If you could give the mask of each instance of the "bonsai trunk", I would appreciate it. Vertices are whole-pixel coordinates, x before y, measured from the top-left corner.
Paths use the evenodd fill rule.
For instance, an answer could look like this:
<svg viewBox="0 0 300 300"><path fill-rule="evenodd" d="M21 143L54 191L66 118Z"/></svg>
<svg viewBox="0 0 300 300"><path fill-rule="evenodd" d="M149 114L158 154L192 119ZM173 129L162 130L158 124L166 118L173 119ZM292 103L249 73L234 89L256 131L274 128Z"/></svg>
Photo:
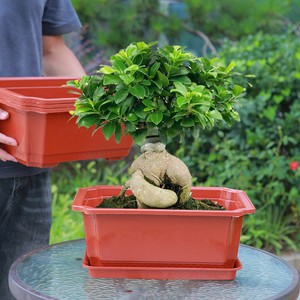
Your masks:
<svg viewBox="0 0 300 300"><path fill-rule="evenodd" d="M179 159L169 153L165 149L165 145L161 142L157 133L152 135L148 135L141 149L142 155L137 158L131 165L131 170L132 178L125 183L119 196L123 197L127 189L131 188L132 192L136 198L138 206L138 208L165 208L173 205L179 201L183 203L189 200L191 187L191 175L186 165Z"/></svg>

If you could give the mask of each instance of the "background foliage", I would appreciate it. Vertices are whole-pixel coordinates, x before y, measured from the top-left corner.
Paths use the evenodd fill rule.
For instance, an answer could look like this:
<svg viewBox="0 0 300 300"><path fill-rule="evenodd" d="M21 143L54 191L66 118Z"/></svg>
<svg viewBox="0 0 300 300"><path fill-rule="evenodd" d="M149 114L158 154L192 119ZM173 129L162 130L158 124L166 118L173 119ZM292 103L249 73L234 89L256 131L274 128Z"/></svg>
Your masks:
<svg viewBox="0 0 300 300"><path fill-rule="evenodd" d="M232 40L238 40L244 36L261 30L265 33L281 33L291 26L295 26L295 22L299 22L300 0L251 0L247 1L231 0L224 1L220 0L203 1L193 0L172 1L163 0L71 0L83 24L89 24L89 28L84 37L91 39L96 47L104 51L107 58L121 48L124 48L132 42L144 41L148 43L155 40L160 40L164 43L174 44L178 43L189 46L188 52L192 50L201 55L208 49L208 53L214 52L204 37L209 37L217 49L222 43L222 39L226 37Z"/></svg>
<svg viewBox="0 0 300 300"><path fill-rule="evenodd" d="M236 123L229 129L224 126L218 129L202 132L198 140L190 140L183 146L177 152L189 167L192 173L197 179L198 183L210 186L225 186L245 190L248 195L258 210L256 214L246 218L243 233L242 241L258 247L264 247L277 250L287 246L296 248L300 238L295 235L299 232L300 208L300 169L291 170L289 164L293 161L300 161L300 155L299 143L300 137L300 101L299 77L300 57L300 43L294 34L272 35L260 33L243 38L239 43L232 44L229 40L224 42L220 56L227 61L235 60L236 66L236 71L246 74L255 74L256 78L251 78L252 87L248 88L246 99L241 108L237 108L241 118L241 122ZM170 146L174 150L179 147L173 142ZM244 81L243 76L236 79Z"/></svg>
<svg viewBox="0 0 300 300"><path fill-rule="evenodd" d="M227 65L233 60L236 65L235 70L244 74L253 74L257 77L249 79L252 86L247 89L246 101L238 109L242 121L234 123L230 129L224 124L209 131L201 132L198 140L189 136L181 146L176 138L167 146L168 150L182 159L189 166L195 185L214 186L224 186L245 190L257 209L257 213L245 217L241 241L250 245L279 253L283 249L300 249L299 221L300 217L300 168L291 169L289 165L294 161L300 162L300 151L299 147L300 135L300 70L299 13L300 1L280 1L258 0L244 1L232 0L224 2L220 0L204 1L179 1L168 7L159 5L159 1L72 0L83 23L89 23L89 29L83 33L81 44L90 39L94 48L85 57L89 56L90 61L95 61L95 53L103 61L112 53L127 46L130 42L158 40L188 46L187 50L210 57L218 55ZM123 184L127 177L127 167L139 150L135 145L126 161L112 163L101 160L86 162L63 163L52 171L54 196L53 209L54 224L52 228L51 243L69 239L83 237L83 226L80 213L69 211L77 188L99 184ZM236 81L242 86L248 83ZM242 75L235 79L242 80Z"/></svg>

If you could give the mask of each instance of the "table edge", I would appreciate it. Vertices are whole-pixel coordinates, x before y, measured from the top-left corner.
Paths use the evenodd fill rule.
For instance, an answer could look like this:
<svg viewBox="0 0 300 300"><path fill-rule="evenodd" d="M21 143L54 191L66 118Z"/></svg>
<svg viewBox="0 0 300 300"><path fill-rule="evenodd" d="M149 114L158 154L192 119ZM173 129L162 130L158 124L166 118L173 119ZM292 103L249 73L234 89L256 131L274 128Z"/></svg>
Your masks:
<svg viewBox="0 0 300 300"><path fill-rule="evenodd" d="M28 292L29 293L30 293L32 298L30 299L35 300L59 300L59 299L45 295L33 289L29 286L23 283L18 277L16 271L18 264L22 261L27 257L37 252L42 251L45 249L53 247L53 246L76 242L85 240L84 237L83 239L79 239L62 242L45 246L37 249L19 257L11 266L9 272L9 287L11 291L12 294L17 298L16 296L21 296L21 299L27 299Z"/></svg>
<svg viewBox="0 0 300 300"><path fill-rule="evenodd" d="M24 299L26 298L26 294L30 293L32 297L31 299L34 300L42 299L43 300L59 300L59 299L48 296L37 291L22 282L18 277L16 271L18 264L22 261L27 257L35 253L51 247L68 243L72 243L81 241L85 240L84 237L83 239L79 239L67 241L49 245L35 250L20 257L14 262L10 268L9 273L9 286L11 291L14 296L24 295ZM290 285L284 290L276 295L264 299L267 300L291 299L296 299L299 294L300 290L300 280L299 275L295 267L290 264L282 258L274 254L261 249L256 248L248 245L241 244L238 246L255 250L271 256L277 259L286 265L290 270L292 274L292 281Z"/></svg>
<svg viewBox="0 0 300 300"><path fill-rule="evenodd" d="M296 299L299 294L300 290L300 278L298 272L295 267L282 258L274 254L261 249L256 248L248 245L241 244L239 245L245 248L255 249L255 250L263 253L273 257L285 264L290 270L292 273L293 278L291 283L286 289L279 293L274 296L270 296L272 297L265 298L265 300L270 300L291 299Z"/></svg>

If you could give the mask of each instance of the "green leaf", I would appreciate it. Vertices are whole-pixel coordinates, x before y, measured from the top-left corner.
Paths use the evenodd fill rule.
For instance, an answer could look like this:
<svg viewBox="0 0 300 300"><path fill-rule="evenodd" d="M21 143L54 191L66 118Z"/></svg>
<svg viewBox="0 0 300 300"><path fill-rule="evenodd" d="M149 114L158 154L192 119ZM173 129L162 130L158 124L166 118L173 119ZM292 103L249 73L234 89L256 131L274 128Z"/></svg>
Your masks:
<svg viewBox="0 0 300 300"><path fill-rule="evenodd" d="M225 72L229 72L230 71L235 67L235 63L233 62L231 62L226 69Z"/></svg>
<svg viewBox="0 0 300 300"><path fill-rule="evenodd" d="M121 73L124 72L124 71L126 68L125 64L121 61L119 60L115 60L113 61L112 62L112 66L116 69Z"/></svg>
<svg viewBox="0 0 300 300"><path fill-rule="evenodd" d="M131 96L127 97L122 103L121 108L121 114L123 115L126 110L129 109L131 111L132 108L135 102L135 98Z"/></svg>
<svg viewBox="0 0 300 300"><path fill-rule="evenodd" d="M131 134L131 135L136 143L139 145L142 145L146 137L147 133L147 129L138 129L136 132Z"/></svg>
<svg viewBox="0 0 300 300"><path fill-rule="evenodd" d="M83 107L79 106L78 109L76 106L76 114L86 112L93 112L93 109L90 107Z"/></svg>
<svg viewBox="0 0 300 300"><path fill-rule="evenodd" d="M155 108L155 102L154 104L153 100L148 99L144 99L142 102L145 106L153 108Z"/></svg>
<svg viewBox="0 0 300 300"><path fill-rule="evenodd" d="M133 65L132 65L124 70L126 71L124 72L128 72L132 73L136 72L139 68L139 66L135 64Z"/></svg>
<svg viewBox="0 0 300 300"><path fill-rule="evenodd" d="M138 120L138 118L136 114L132 113L131 113L127 116L127 120L131 122L134 122Z"/></svg>
<svg viewBox="0 0 300 300"><path fill-rule="evenodd" d="M200 60L202 63L204 67L208 67L212 65L211 64L209 60L203 57L201 58L200 59Z"/></svg>
<svg viewBox="0 0 300 300"><path fill-rule="evenodd" d="M267 107L267 108L263 110L263 115L269 119L269 120L274 121L276 114L277 106L271 106Z"/></svg>
<svg viewBox="0 0 300 300"><path fill-rule="evenodd" d="M144 110L145 106L143 104L139 104L135 106L135 108L134 112L139 118L143 120L144 119L146 118L147 114Z"/></svg>
<svg viewBox="0 0 300 300"><path fill-rule="evenodd" d="M282 89L281 92L281 94L287 97L290 95L291 91L291 89L289 88L285 88L287 89Z"/></svg>
<svg viewBox="0 0 300 300"><path fill-rule="evenodd" d="M162 121L163 117L163 113L161 111L157 111L151 114L151 121L156 125L157 125Z"/></svg>
<svg viewBox="0 0 300 300"><path fill-rule="evenodd" d="M118 104L124 100L125 100L129 93L130 92L126 89L120 89L122 90L118 90L115 94L114 99L115 99L115 103Z"/></svg>
<svg viewBox="0 0 300 300"><path fill-rule="evenodd" d="M161 63L157 62L153 64L150 69L150 76L153 78L156 74L159 68L160 68L160 64Z"/></svg>
<svg viewBox="0 0 300 300"><path fill-rule="evenodd" d="M167 137L169 138L173 138L177 135L177 131L171 128L167 128L166 131Z"/></svg>
<svg viewBox="0 0 300 300"><path fill-rule="evenodd" d="M164 44L164 48L170 53L174 52L174 47L173 46L165 45Z"/></svg>
<svg viewBox="0 0 300 300"><path fill-rule="evenodd" d="M113 133L115 132L116 128L116 123L112 122L106 122L103 126L102 128L103 134L106 140L109 140Z"/></svg>
<svg viewBox="0 0 300 300"><path fill-rule="evenodd" d="M242 87L238 85L234 85L233 92L234 96L236 96L236 97L240 95L245 89Z"/></svg>
<svg viewBox="0 0 300 300"><path fill-rule="evenodd" d="M103 78L103 83L104 85L117 84L120 82L121 82L121 80L119 76L111 75L104 75Z"/></svg>
<svg viewBox="0 0 300 300"><path fill-rule="evenodd" d="M148 80L145 79L140 82L141 85L150 86L151 84L152 83Z"/></svg>
<svg viewBox="0 0 300 300"><path fill-rule="evenodd" d="M193 127L191 130L191 132L192 136L196 139L199 137L200 131L199 127L197 126L198 127Z"/></svg>
<svg viewBox="0 0 300 300"><path fill-rule="evenodd" d="M154 80L152 81L157 87L159 91L161 91L163 86L162 82L158 79L159 80ZM157 93L159 93L158 91Z"/></svg>
<svg viewBox="0 0 300 300"><path fill-rule="evenodd" d="M129 133L131 132L135 132L136 130L136 125L134 125L134 124L130 122L126 122L125 125L125 130L127 131L124 131Z"/></svg>
<svg viewBox="0 0 300 300"><path fill-rule="evenodd" d="M105 94L106 92L103 86L98 86L100 87L96 88L93 94L93 98L95 99L99 98Z"/></svg>
<svg viewBox="0 0 300 300"><path fill-rule="evenodd" d="M178 68L177 66L177 70L174 70L173 68L171 75L172 73L172 77L184 75L188 74L191 72L185 67Z"/></svg>
<svg viewBox="0 0 300 300"><path fill-rule="evenodd" d="M223 114L223 119L230 127L232 123L230 118L228 116L224 115Z"/></svg>
<svg viewBox="0 0 300 300"><path fill-rule="evenodd" d="M140 50L142 50L148 47L148 45L144 42L139 42L138 41L137 46Z"/></svg>
<svg viewBox="0 0 300 300"><path fill-rule="evenodd" d="M169 82L168 78L163 74L159 71L157 73L159 81L161 82L163 86L168 86Z"/></svg>
<svg viewBox="0 0 300 300"><path fill-rule="evenodd" d="M194 118L187 118L189 117L182 119L183 120L179 123L184 127L191 127L195 125L195 123L193 119Z"/></svg>
<svg viewBox="0 0 300 300"><path fill-rule="evenodd" d="M134 56L133 61L132 59L133 64L140 65L142 64L143 60L143 56L140 54L136 54L138 55Z"/></svg>
<svg viewBox="0 0 300 300"><path fill-rule="evenodd" d="M170 65L166 63L164 63L164 66L169 77L170 76L175 76L173 75L177 73L176 72L181 68L174 66ZM183 74L178 74L181 75Z"/></svg>
<svg viewBox="0 0 300 300"><path fill-rule="evenodd" d="M212 118L217 119L223 119L223 118L221 114L218 110L212 110L214 111L210 111L209 114Z"/></svg>
<svg viewBox="0 0 300 300"><path fill-rule="evenodd" d="M129 91L130 93L137 98L139 98L143 99L145 96L145 90L143 86L139 85L135 85L131 87L130 86Z"/></svg>
<svg viewBox="0 0 300 300"><path fill-rule="evenodd" d="M170 81L174 81L179 82L185 85L191 85L191 81L189 77L187 76L178 76L170 78Z"/></svg>
<svg viewBox="0 0 300 300"><path fill-rule="evenodd" d="M278 104L284 100L284 96L282 95L275 95L273 98L276 103Z"/></svg>
<svg viewBox="0 0 300 300"><path fill-rule="evenodd" d="M106 118L106 120L114 120L119 118L118 114L114 112L111 112L111 114L110 112Z"/></svg>
<svg viewBox="0 0 300 300"><path fill-rule="evenodd" d="M214 57L216 58L211 59L211 65L212 65L216 64L214 63L217 62L219 58L218 57Z"/></svg>
<svg viewBox="0 0 300 300"><path fill-rule="evenodd" d="M203 115L200 113L196 111L193 111L195 115L195 120L199 122L196 123L200 123L203 129L204 129L206 125L206 121Z"/></svg>
<svg viewBox="0 0 300 300"><path fill-rule="evenodd" d="M154 45L158 44L158 41L152 41L154 42L150 42L148 45L149 48Z"/></svg>
<svg viewBox="0 0 300 300"><path fill-rule="evenodd" d="M231 111L230 114L231 118L237 121L240 121L240 118L237 112Z"/></svg>
<svg viewBox="0 0 300 300"><path fill-rule="evenodd" d="M113 67L107 66L105 66L101 68L100 69L98 72L98 73L107 74L111 74L116 73L116 69Z"/></svg>
<svg viewBox="0 0 300 300"><path fill-rule="evenodd" d="M136 45L132 45L132 44L128 46L125 51L127 56L130 57L131 57L136 50L137 50L137 46Z"/></svg>
<svg viewBox="0 0 300 300"><path fill-rule="evenodd" d="M189 99L185 97L181 96L179 97L177 97L176 102L179 107L181 107L185 104L189 102Z"/></svg>
<svg viewBox="0 0 300 300"><path fill-rule="evenodd" d="M128 85L134 81L135 79L135 77L131 74L122 74L119 76L121 80L120 81L122 80L126 85Z"/></svg>
<svg viewBox="0 0 300 300"><path fill-rule="evenodd" d="M115 134L115 140L117 143L118 145L120 141L122 136L122 126L118 123L117 125L116 123Z"/></svg>
<svg viewBox="0 0 300 300"><path fill-rule="evenodd" d="M188 91L187 90L186 88L182 83L178 82L174 82L175 88L176 89L171 90L171 92L176 91L183 95L184 96L186 96Z"/></svg>
<svg viewBox="0 0 300 300"><path fill-rule="evenodd" d="M88 114L86 115L81 116L83 117L78 117L77 122L79 127L83 126L84 127L88 128L98 123L100 119L100 116L97 114Z"/></svg>

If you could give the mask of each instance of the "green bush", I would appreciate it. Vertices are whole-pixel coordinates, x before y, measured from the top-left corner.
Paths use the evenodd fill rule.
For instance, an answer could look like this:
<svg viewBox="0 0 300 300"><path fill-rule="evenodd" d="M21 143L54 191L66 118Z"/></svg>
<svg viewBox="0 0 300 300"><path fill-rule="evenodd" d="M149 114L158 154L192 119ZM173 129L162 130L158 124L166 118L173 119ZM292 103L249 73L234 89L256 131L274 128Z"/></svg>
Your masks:
<svg viewBox="0 0 300 300"><path fill-rule="evenodd" d="M94 160L92 161L87 161L63 163L52 169L52 192L53 196L52 207L53 222L50 237L50 244L76 239L80 238L84 238L84 227L81 212L76 212L71 210L71 206L75 196L79 188L100 185L123 185L129 177L127 172L128 164L124 161L112 162L108 162L104 160Z"/></svg>
<svg viewBox="0 0 300 300"><path fill-rule="evenodd" d="M186 163L195 179L195 184L201 184L207 186L223 186L245 190L256 207L258 212L252 216L246 217L241 241L251 245L280 251L282 246L296 249L300 244L300 236L295 235L299 229L300 207L300 167L293 171L288 164L294 161L300 162L300 151L299 146L300 132L300 41L293 34L283 35L266 35L259 34L242 39L239 43L233 44L229 41L224 43L221 56L226 63L234 61L236 65L236 71L245 74L253 74L257 77L251 79L252 86L247 89L246 100L238 110L242 122L235 123L229 130L225 125L220 128L200 133L200 138L196 140L192 139L179 148L175 141L171 147ZM241 85L245 84L243 77L239 76L236 81Z"/></svg>
<svg viewBox="0 0 300 300"><path fill-rule="evenodd" d="M141 0L71 0L83 24L90 24L89 29L85 36L101 49L106 51L105 55L109 57L119 49L124 48L132 42L142 41L149 42L155 40L164 40L164 44L168 43L188 46L200 55L212 49L203 35L207 36L217 48L221 39L227 37L234 41L249 34L255 34L259 29L266 33L280 33L299 20L299 10L300 4L299 0L250 0L246 1L234 0L212 0L208 1L188 0L177 1Z"/></svg>

